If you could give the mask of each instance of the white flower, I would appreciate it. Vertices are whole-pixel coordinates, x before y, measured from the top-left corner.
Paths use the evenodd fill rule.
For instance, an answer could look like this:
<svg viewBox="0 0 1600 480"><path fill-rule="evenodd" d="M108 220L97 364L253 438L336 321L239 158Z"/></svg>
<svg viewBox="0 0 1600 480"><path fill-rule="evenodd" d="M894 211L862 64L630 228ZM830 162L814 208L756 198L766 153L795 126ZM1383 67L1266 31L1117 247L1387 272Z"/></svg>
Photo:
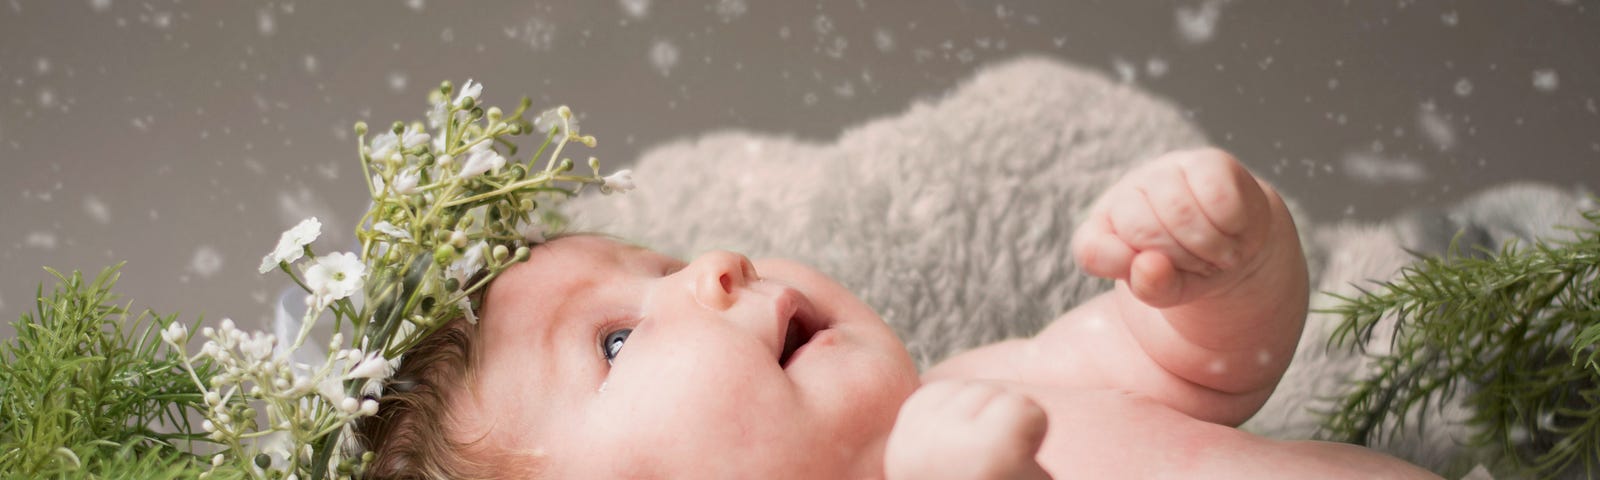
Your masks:
<svg viewBox="0 0 1600 480"><path fill-rule="evenodd" d="M601 189L603 193L620 192L625 192L634 189L635 186L630 169L623 169L603 178L603 184Z"/></svg>
<svg viewBox="0 0 1600 480"><path fill-rule="evenodd" d="M378 401L370 399L366 399L361 402L359 413L362 416L371 416L376 414L379 407Z"/></svg>
<svg viewBox="0 0 1600 480"><path fill-rule="evenodd" d="M420 173L414 169L406 169L396 176L392 188L397 193L405 195L409 195L417 193L417 187L420 180Z"/></svg>
<svg viewBox="0 0 1600 480"><path fill-rule="evenodd" d="M429 123L429 128L438 129L443 126L445 121L448 110L448 105L441 100L438 103L434 103L426 115ZM442 144L442 142L435 142L438 144Z"/></svg>
<svg viewBox="0 0 1600 480"><path fill-rule="evenodd" d="M383 233L400 240L410 240L413 238L410 233L403 230L386 221L381 221L374 225L373 229L379 232Z"/></svg>
<svg viewBox="0 0 1600 480"><path fill-rule="evenodd" d="M267 334L257 331L241 342L238 347L239 351L245 355L245 360L253 363L266 359L271 355L276 339L274 335Z"/></svg>
<svg viewBox="0 0 1600 480"><path fill-rule="evenodd" d="M431 136L423 130L418 130L416 125L408 125L402 132L400 136L400 142L404 149L412 149L422 145L430 140Z"/></svg>
<svg viewBox="0 0 1600 480"><path fill-rule="evenodd" d="M482 174L491 170L497 170L505 164L506 159L490 147L490 142L485 141L476 145L470 150L470 154L458 175L459 178L468 178Z"/></svg>
<svg viewBox="0 0 1600 480"><path fill-rule="evenodd" d="M541 133L548 133L553 129L559 127L563 127L562 135L577 135L579 130L578 121L572 117L570 110L565 107L558 107L544 111L535 121L535 125Z"/></svg>
<svg viewBox="0 0 1600 480"><path fill-rule="evenodd" d="M483 86L482 84L476 83L469 78L462 87L458 96L454 101L454 105L461 106L464 99L470 97L476 102L480 96Z"/></svg>
<svg viewBox="0 0 1600 480"><path fill-rule="evenodd" d="M313 217L304 220L294 227L284 232L273 252L264 257L258 273L265 273L271 270L281 263L296 261L303 256L303 247L316 239L320 234L321 225L317 218Z"/></svg>
<svg viewBox="0 0 1600 480"><path fill-rule="evenodd" d="M343 378L347 380L358 378L378 379L380 380L388 378L392 374L394 369L392 364L388 360L384 358L381 352L373 352L358 363L345 374Z"/></svg>
<svg viewBox="0 0 1600 480"><path fill-rule="evenodd" d="M466 282L484 266L484 256L487 244L480 240L468 246L462 257L452 262L446 269L446 274L448 278L456 279L460 289L467 288Z"/></svg>
<svg viewBox="0 0 1600 480"><path fill-rule="evenodd" d="M472 325L476 325L479 319L472 308L471 302L467 298L463 297L458 300L457 306L462 310L465 319Z"/></svg>
<svg viewBox="0 0 1600 480"><path fill-rule="evenodd" d="M370 144L371 152L371 158L377 161L394 160L401 160L400 139L392 132L386 132L375 137Z"/></svg>
<svg viewBox="0 0 1600 480"><path fill-rule="evenodd" d="M305 271L305 282L313 295L308 300L319 309L325 308L334 301L347 297L359 290L364 282L365 268L358 256L352 253L342 252L317 257L315 264Z"/></svg>
<svg viewBox="0 0 1600 480"><path fill-rule="evenodd" d="M185 325L180 322L175 321L165 329L161 333L163 340L175 347L180 347L187 338L188 333Z"/></svg>

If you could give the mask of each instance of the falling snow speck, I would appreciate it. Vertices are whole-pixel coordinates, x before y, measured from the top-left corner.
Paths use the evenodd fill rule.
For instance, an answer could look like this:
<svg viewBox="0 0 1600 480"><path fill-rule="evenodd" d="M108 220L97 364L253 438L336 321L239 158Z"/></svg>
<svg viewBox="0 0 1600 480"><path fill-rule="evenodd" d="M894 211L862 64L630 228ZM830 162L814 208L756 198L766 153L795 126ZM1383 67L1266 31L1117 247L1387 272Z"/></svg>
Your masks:
<svg viewBox="0 0 1600 480"><path fill-rule="evenodd" d="M311 74L317 73L319 67L317 58L313 55L308 54L303 57L303 65L306 72Z"/></svg>
<svg viewBox="0 0 1600 480"><path fill-rule="evenodd" d="M50 59L46 57L41 57L35 60L35 72L39 75L49 74L52 68L52 63Z"/></svg>
<svg viewBox="0 0 1600 480"><path fill-rule="evenodd" d="M1458 25L1459 21L1459 14L1453 10L1441 14L1441 22L1447 26L1453 27Z"/></svg>
<svg viewBox="0 0 1600 480"><path fill-rule="evenodd" d="M406 5L414 11L421 11L425 8L426 0L407 0Z"/></svg>
<svg viewBox="0 0 1600 480"><path fill-rule="evenodd" d="M257 25L259 33L264 36L270 36L274 34L276 30L276 25L275 18L270 8L263 8L257 12Z"/></svg>
<svg viewBox="0 0 1600 480"><path fill-rule="evenodd" d="M744 15L748 10L748 5L745 0L718 0L715 9L715 13L725 22L730 22Z"/></svg>
<svg viewBox="0 0 1600 480"><path fill-rule="evenodd" d="M624 13L635 19L644 19L648 14L650 4L650 0L619 0L620 5Z"/></svg>
<svg viewBox="0 0 1600 480"><path fill-rule="evenodd" d="M536 51L547 51L551 49L557 32L555 24L536 16L528 19L519 27L511 27L504 30L508 38L520 41ZM445 34L453 38L453 33L448 32Z"/></svg>
<svg viewBox="0 0 1600 480"><path fill-rule="evenodd" d="M1426 138L1440 151L1449 151L1455 146L1457 139L1455 128L1448 119L1439 113L1436 107L1431 104L1425 104L1419 108L1418 119L1418 127Z"/></svg>
<svg viewBox="0 0 1600 480"><path fill-rule="evenodd" d="M1121 83L1130 83L1136 80L1137 74L1137 68L1130 62L1121 58L1113 58L1113 68L1116 73Z"/></svg>
<svg viewBox="0 0 1600 480"><path fill-rule="evenodd" d="M398 72L391 72L387 78L390 89L396 93L402 93L405 89L408 82L408 78L404 73Z"/></svg>
<svg viewBox="0 0 1600 480"><path fill-rule="evenodd" d="M28 234L24 240L24 244L30 247L38 248L48 250L54 249L57 244L57 237L52 233L40 231L35 231Z"/></svg>
<svg viewBox="0 0 1600 480"><path fill-rule="evenodd" d="M888 53L894 51L895 47L895 40L891 32L884 28L879 28L874 33L874 44L881 52Z"/></svg>
<svg viewBox="0 0 1600 480"><path fill-rule="evenodd" d="M1467 78L1458 79L1453 88L1455 94L1462 97L1466 97L1472 94L1474 87L1473 83Z"/></svg>
<svg viewBox="0 0 1600 480"><path fill-rule="evenodd" d="M1148 59L1145 66L1146 73L1152 78L1159 78L1165 75L1169 69L1169 65L1164 59L1152 57L1153 58Z"/></svg>
<svg viewBox="0 0 1600 480"><path fill-rule="evenodd" d="M1552 69L1540 69L1532 71L1532 82L1534 87L1543 92L1551 92L1555 90L1559 87L1559 77L1556 71Z"/></svg>
<svg viewBox="0 0 1600 480"><path fill-rule="evenodd" d="M1192 44L1205 43L1214 37L1221 11L1220 2L1213 0L1208 0L1197 7L1191 7L1181 6L1176 9L1175 16L1179 36L1185 41Z"/></svg>
<svg viewBox="0 0 1600 480"><path fill-rule="evenodd" d="M93 10L97 12L103 12L109 10L111 6L111 0L92 0L89 2Z"/></svg>
<svg viewBox="0 0 1600 480"><path fill-rule="evenodd" d="M659 40L654 43L649 52L649 59L652 65L664 76L670 75L671 71L678 63L680 54L678 48L671 43L665 40Z"/></svg>
<svg viewBox="0 0 1600 480"><path fill-rule="evenodd" d="M208 245L204 245L197 248L191 258L189 266L189 270L195 274L203 278L210 277L220 271L223 265L223 258L216 248Z"/></svg>
<svg viewBox="0 0 1600 480"><path fill-rule="evenodd" d="M100 224L106 224L110 222L111 216L107 204L95 196L89 195L84 198L83 203L83 207L85 212L91 219Z"/></svg>

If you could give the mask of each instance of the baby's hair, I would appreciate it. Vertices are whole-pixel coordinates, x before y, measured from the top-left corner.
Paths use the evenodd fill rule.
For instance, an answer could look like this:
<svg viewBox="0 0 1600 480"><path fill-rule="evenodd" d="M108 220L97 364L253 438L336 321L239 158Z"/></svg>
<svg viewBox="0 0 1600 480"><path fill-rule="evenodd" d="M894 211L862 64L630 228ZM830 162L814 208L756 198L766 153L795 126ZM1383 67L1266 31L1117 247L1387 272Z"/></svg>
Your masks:
<svg viewBox="0 0 1600 480"><path fill-rule="evenodd" d="M360 422L356 431L375 456L362 478L379 479L423 479L494 478L507 477L508 466L528 463L508 460L504 454L490 451L476 441L463 442L455 439L461 425L452 407L462 394L469 394L473 384L478 338L477 328L459 318L431 334L403 356L397 370L384 389L377 414Z"/></svg>
<svg viewBox="0 0 1600 480"><path fill-rule="evenodd" d="M455 412L462 395L472 395L480 353L477 326L457 318L428 336L402 356L396 371L384 388L377 414L359 421L356 428L359 437L375 455L362 478L378 479L530 478L536 473L539 460L537 454L506 451L474 441L462 442L454 439L463 425ZM582 232L567 232L553 236L545 242L568 236L591 235L621 240L608 235ZM485 312L487 295L480 295L477 312Z"/></svg>

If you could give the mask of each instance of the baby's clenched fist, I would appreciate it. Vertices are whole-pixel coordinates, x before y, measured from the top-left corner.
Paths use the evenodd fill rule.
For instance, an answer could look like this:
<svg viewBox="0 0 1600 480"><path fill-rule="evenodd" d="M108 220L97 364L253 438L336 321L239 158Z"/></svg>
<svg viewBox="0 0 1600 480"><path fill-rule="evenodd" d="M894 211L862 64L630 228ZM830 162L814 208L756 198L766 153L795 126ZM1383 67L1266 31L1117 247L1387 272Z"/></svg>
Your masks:
<svg viewBox="0 0 1600 480"><path fill-rule="evenodd" d="M888 480L916 479L937 480L995 480L1046 479L1050 478L1034 459L1047 432L1047 419L1043 410L1031 399L992 383L976 381L963 382L945 381L927 384L915 392L902 407L886 446L885 471Z"/></svg>
<svg viewBox="0 0 1600 480"><path fill-rule="evenodd" d="M1165 307L1186 303L1229 287L1260 263L1268 238L1289 219L1273 189L1253 176L1229 154L1216 148L1171 152L1125 176L1098 199L1074 235L1073 253L1080 267L1094 276L1125 280L1136 297L1150 306Z"/></svg>

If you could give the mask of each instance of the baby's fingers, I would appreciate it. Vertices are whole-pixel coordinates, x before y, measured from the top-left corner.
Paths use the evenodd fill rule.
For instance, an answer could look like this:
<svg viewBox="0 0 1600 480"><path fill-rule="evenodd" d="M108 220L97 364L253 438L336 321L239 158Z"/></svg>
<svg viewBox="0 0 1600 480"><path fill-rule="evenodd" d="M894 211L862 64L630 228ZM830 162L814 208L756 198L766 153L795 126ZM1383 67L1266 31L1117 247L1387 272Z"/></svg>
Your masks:
<svg viewBox="0 0 1600 480"><path fill-rule="evenodd" d="M1139 188L1161 224L1180 248L1208 265L1205 270L1196 271L1180 263L1179 268L1206 276L1222 269L1230 268L1237 262L1238 254L1235 250L1233 238L1219 230L1208 217L1190 189L1185 173L1181 168L1158 168L1151 170L1149 181Z"/></svg>
<svg viewBox="0 0 1600 480"><path fill-rule="evenodd" d="M1111 202L1107 205L1111 227L1117 236L1136 252L1158 251L1164 254L1177 269L1202 275L1209 275L1217 270L1214 266L1187 250L1161 222L1156 209L1149 203L1143 187L1131 187L1122 189L1106 199ZM1167 189L1171 187L1158 185L1148 188L1152 190Z"/></svg>
<svg viewBox="0 0 1600 480"><path fill-rule="evenodd" d="M1073 237L1072 251L1080 269L1092 275L1105 278L1122 279L1127 278L1135 251L1119 238L1115 234L1111 229L1109 218L1103 211L1097 211L1077 229Z"/></svg>
<svg viewBox="0 0 1600 480"><path fill-rule="evenodd" d="M1135 257L1128 282L1128 286L1136 298L1148 305L1158 308L1163 308L1179 304L1182 299L1183 289L1183 277L1174 266L1169 258L1157 251L1145 251Z"/></svg>

